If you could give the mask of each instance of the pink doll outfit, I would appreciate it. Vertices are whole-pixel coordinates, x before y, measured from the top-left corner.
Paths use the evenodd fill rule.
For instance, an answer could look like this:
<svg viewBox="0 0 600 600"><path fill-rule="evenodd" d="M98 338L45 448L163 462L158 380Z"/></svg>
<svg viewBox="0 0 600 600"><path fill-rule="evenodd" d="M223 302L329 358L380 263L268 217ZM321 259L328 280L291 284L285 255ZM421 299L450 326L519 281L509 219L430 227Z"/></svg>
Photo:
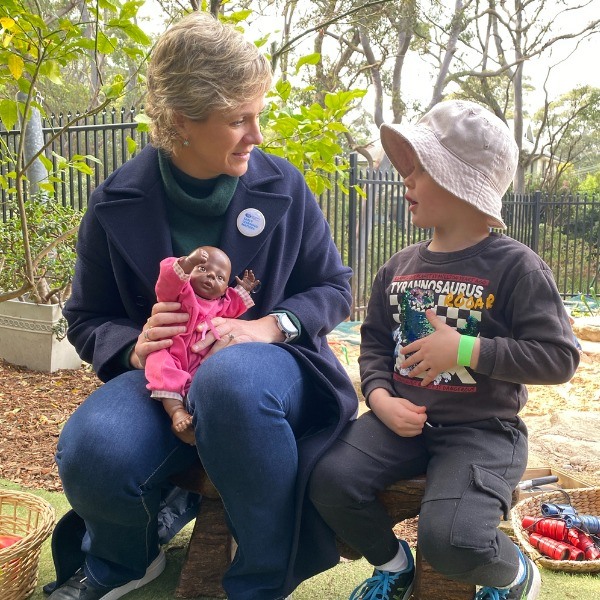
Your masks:
<svg viewBox="0 0 600 600"><path fill-rule="evenodd" d="M196 295L189 282L190 276L184 272L175 257L168 257L160 262L160 272L155 289L158 301L175 301L181 303L181 311L191 314L185 332L172 338L173 344L168 348L151 353L146 359L145 372L148 383L146 387L152 391L151 398L173 398L183 400L187 394L193 375L209 351L210 346L199 353L191 352L190 347L205 336L205 332L201 334L196 329L199 323L206 322L211 330L218 336L210 320L215 317L237 318L255 304L250 295L241 285L228 288L224 296L209 301Z"/></svg>

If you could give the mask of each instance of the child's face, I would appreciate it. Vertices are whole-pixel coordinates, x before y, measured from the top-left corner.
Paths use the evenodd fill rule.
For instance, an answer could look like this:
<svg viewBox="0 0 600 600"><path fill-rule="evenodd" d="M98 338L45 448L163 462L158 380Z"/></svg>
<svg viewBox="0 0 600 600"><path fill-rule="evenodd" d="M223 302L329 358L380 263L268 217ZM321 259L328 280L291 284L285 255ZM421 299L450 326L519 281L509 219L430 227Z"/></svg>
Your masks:
<svg viewBox="0 0 600 600"><path fill-rule="evenodd" d="M421 228L431 228L447 226L453 219L457 207L456 203L462 202L452 194L435 182L432 178L424 169L418 159L413 152L413 161L414 167L411 173L404 178L404 183L406 187L405 199L409 204L409 210L414 225Z"/></svg>
<svg viewBox="0 0 600 600"><path fill-rule="evenodd" d="M228 257L222 252L216 249L212 249L208 251L209 256L206 262L195 267L190 275L190 283L195 293L202 298L211 300L219 298L225 294L230 276L231 272L231 265Z"/></svg>

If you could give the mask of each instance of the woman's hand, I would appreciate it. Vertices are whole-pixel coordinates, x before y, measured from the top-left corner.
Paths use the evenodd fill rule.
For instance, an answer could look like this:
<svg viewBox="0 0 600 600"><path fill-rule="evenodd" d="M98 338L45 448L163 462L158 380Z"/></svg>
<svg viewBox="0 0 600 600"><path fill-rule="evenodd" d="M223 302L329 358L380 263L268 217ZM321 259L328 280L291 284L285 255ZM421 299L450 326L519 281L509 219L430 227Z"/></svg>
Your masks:
<svg viewBox="0 0 600 600"><path fill-rule="evenodd" d="M211 346L208 356L228 346L234 344L250 342L263 342L268 343L283 342L285 337L277 325L276 318L270 315L256 320L228 319L221 317L212 318L212 324L221 339L217 338L207 324L203 323L198 326L198 331L206 333L205 338L192 346L192 351L197 353Z"/></svg>
<svg viewBox="0 0 600 600"><path fill-rule="evenodd" d="M184 333L186 329L185 325L189 318L189 313L179 312L181 304L177 302L158 302L153 306L151 314L144 326L130 357L130 364L137 369L143 369L148 355L153 352L171 346L172 342L171 338L178 334Z"/></svg>
<svg viewBox="0 0 600 600"><path fill-rule="evenodd" d="M371 409L380 420L390 429L398 435L402 437L413 437L421 434L427 418L426 407L416 405L404 398L391 396L388 391L382 388L376 388L369 395L369 404Z"/></svg>

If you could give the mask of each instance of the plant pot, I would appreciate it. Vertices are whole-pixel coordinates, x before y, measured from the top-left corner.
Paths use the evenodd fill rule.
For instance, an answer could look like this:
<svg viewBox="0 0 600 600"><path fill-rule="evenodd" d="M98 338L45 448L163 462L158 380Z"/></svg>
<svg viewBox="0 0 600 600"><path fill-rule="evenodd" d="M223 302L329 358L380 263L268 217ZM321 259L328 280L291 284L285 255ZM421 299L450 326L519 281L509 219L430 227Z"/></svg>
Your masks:
<svg viewBox="0 0 600 600"><path fill-rule="evenodd" d="M11 300L0 303L0 357L11 364L23 366L33 370L51 372L61 369L76 369L81 367L82 363L74 348L66 338L59 340L57 333L60 329L62 314L60 305L48 305Z"/></svg>

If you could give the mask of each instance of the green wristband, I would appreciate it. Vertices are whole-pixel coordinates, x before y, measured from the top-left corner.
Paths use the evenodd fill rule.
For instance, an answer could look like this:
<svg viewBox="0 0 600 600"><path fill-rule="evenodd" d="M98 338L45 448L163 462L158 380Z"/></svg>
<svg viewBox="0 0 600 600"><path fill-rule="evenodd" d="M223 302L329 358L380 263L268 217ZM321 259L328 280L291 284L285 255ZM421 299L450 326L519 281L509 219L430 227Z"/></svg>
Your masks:
<svg viewBox="0 0 600 600"><path fill-rule="evenodd" d="M466 335L461 335L458 348L457 360L457 364L461 366L470 366L472 354L476 339L477 338L472 336Z"/></svg>

